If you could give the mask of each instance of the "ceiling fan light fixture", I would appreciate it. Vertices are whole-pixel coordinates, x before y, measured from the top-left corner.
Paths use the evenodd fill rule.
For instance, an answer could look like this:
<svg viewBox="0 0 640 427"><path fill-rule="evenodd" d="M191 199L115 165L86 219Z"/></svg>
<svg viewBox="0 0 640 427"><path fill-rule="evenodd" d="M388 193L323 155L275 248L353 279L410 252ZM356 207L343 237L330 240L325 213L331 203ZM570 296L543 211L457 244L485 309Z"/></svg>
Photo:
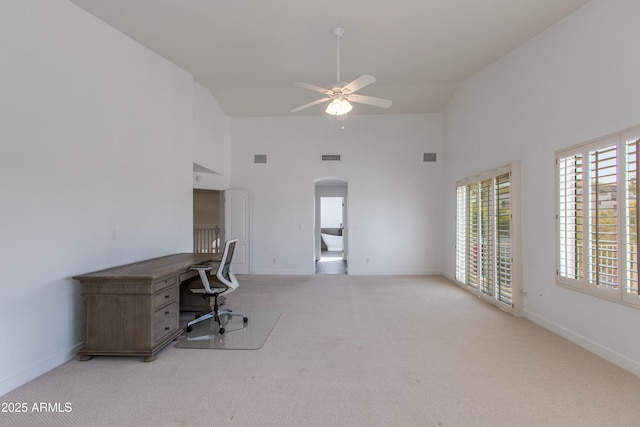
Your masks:
<svg viewBox="0 0 640 427"><path fill-rule="evenodd" d="M344 98L335 98L327 107L325 111L331 115L338 116L346 114L353 109L352 105Z"/></svg>

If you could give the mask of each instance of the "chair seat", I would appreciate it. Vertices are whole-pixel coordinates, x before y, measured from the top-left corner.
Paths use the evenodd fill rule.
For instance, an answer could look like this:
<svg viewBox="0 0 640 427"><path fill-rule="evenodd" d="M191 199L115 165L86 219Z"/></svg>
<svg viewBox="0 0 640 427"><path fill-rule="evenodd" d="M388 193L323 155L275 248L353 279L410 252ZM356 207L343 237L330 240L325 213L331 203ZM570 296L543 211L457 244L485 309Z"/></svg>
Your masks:
<svg viewBox="0 0 640 427"><path fill-rule="evenodd" d="M203 294L209 295L209 293L203 288L199 288L197 289L190 289L190 293L191 292L195 294ZM213 291L215 291L215 293L220 293L225 291L229 288L224 287L226 288L212 288Z"/></svg>

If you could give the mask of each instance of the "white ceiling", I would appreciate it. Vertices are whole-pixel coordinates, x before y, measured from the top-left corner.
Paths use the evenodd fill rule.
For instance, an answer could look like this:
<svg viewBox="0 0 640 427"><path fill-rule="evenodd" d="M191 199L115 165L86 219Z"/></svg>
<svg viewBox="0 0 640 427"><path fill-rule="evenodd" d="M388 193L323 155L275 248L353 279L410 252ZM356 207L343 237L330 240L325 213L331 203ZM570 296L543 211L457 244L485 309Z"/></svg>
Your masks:
<svg viewBox="0 0 640 427"><path fill-rule="evenodd" d="M394 105L386 110L356 103L351 114L386 113L396 114L442 112L459 83L587 3L587 0L287 0L70 0L79 6L192 74L198 82L209 89L225 113L230 116L324 115L322 104L291 114L290 109L322 97L322 94L293 86L293 82L304 82L328 88L336 81L336 40L330 29L337 26L346 29L340 43L340 73L342 81L348 82L366 73L375 76L377 81L357 93L392 100Z"/></svg>

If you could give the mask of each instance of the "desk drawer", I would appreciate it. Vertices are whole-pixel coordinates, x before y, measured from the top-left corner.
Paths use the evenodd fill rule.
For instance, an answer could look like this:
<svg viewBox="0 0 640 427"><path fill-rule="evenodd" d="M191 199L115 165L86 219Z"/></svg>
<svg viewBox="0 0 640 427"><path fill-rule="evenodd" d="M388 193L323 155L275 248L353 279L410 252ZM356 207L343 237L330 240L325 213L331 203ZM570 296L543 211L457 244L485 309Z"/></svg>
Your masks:
<svg viewBox="0 0 640 427"><path fill-rule="evenodd" d="M177 316L173 316L168 318L162 322L156 325L154 329L154 343L161 339L168 334L172 332L177 330L178 326L177 320Z"/></svg>
<svg viewBox="0 0 640 427"><path fill-rule="evenodd" d="M154 309L157 309L174 301L176 301L178 288L177 286L172 286L154 294Z"/></svg>
<svg viewBox="0 0 640 427"><path fill-rule="evenodd" d="M177 302L174 302L169 305L159 309L155 311L154 316L154 325L158 325L164 321L168 318L177 316L177 306L178 306Z"/></svg>
<svg viewBox="0 0 640 427"><path fill-rule="evenodd" d="M178 284L178 276L172 276L153 282L152 286L152 292L156 292L169 286Z"/></svg>

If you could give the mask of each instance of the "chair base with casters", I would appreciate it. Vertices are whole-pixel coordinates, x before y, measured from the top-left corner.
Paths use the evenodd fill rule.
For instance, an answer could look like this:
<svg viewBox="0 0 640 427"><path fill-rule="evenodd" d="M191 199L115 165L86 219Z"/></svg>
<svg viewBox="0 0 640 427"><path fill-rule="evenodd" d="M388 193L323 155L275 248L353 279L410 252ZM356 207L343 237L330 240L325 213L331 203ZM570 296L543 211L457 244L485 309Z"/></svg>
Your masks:
<svg viewBox="0 0 640 427"><path fill-rule="evenodd" d="M218 297L234 290L223 284L219 284L223 287L217 287L210 284L206 273L214 267L210 265L195 265L190 269L197 270L202 281L204 288L198 289L191 289L192 293L200 294L204 298L209 298L213 300L212 311L203 315L198 316L187 324L186 331L191 332L194 324L213 318L218 325L218 331L221 335L225 333L224 325L220 316L242 316L244 325L248 322L248 317L243 313L236 313L228 309L220 309L218 302Z"/></svg>

